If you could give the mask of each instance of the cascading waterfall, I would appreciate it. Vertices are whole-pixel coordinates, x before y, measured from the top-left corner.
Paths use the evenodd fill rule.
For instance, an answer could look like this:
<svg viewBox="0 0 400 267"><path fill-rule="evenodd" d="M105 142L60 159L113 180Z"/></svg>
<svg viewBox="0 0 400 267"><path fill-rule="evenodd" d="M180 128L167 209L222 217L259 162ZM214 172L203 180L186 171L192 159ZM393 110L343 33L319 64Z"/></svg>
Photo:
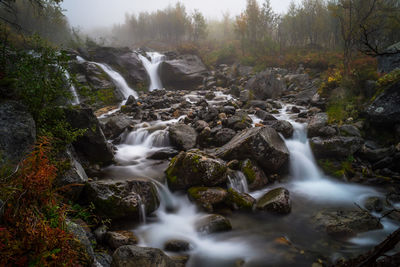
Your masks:
<svg viewBox="0 0 400 267"><path fill-rule="evenodd" d="M139 212L139 216L141 223L146 224L146 208L145 204L142 199L140 195L138 195Z"/></svg>
<svg viewBox="0 0 400 267"><path fill-rule="evenodd" d="M243 193L247 193L249 192L247 180L244 174L240 171L236 171L233 173L228 175L228 179L229 183L228 186L233 189L237 190L239 192Z"/></svg>
<svg viewBox="0 0 400 267"><path fill-rule="evenodd" d="M146 52L146 54L150 59L150 60L145 56L141 54L139 54L139 58L140 58L148 74L150 79L150 83L149 90L151 91L163 88L161 80L159 76L158 71L160 64L164 61L165 57L165 56L157 52Z"/></svg>
<svg viewBox="0 0 400 267"><path fill-rule="evenodd" d="M72 94L73 98L73 100L71 102L72 105L79 105L80 103L79 95L78 94L76 90L76 88L72 82L70 85L70 90ZM66 71L64 72L66 79L67 77L67 81L71 80L70 79L70 75L68 71Z"/></svg>

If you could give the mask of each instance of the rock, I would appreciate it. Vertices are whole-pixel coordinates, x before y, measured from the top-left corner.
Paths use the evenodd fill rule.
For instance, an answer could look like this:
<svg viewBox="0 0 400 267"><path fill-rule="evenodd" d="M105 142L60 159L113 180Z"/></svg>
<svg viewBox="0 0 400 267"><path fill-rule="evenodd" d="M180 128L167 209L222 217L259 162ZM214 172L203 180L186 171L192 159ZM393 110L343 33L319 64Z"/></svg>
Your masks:
<svg viewBox="0 0 400 267"><path fill-rule="evenodd" d="M165 243L164 248L166 251L175 252L182 252L189 251L190 249L190 243L186 241L182 240L170 240Z"/></svg>
<svg viewBox="0 0 400 267"><path fill-rule="evenodd" d="M186 190L192 187L210 187L217 186L221 184L226 184L227 178L226 174L227 168L225 162L210 155L208 155L199 151L190 151L188 152L181 152L179 155L172 159L168 169L166 170L168 185L171 190Z"/></svg>
<svg viewBox="0 0 400 267"><path fill-rule="evenodd" d="M253 121L252 120L248 115L246 112L240 110L236 110L235 115L234 115L230 117L226 120L226 125L227 127L237 131L245 129L251 127Z"/></svg>
<svg viewBox="0 0 400 267"><path fill-rule="evenodd" d="M276 131L280 133L286 138L290 138L293 136L294 130L294 129L291 123L287 121L281 120L276 120L278 121L273 121L269 126L276 130Z"/></svg>
<svg viewBox="0 0 400 267"><path fill-rule="evenodd" d="M182 55L177 58L172 60L168 60L161 63L159 69L160 78L165 88L174 90L178 89L189 90L195 90L198 86L202 85L203 79L207 70L205 66L199 57L195 55Z"/></svg>
<svg viewBox="0 0 400 267"><path fill-rule="evenodd" d="M240 95L239 100L244 103L247 103L250 99L250 91L248 90L242 90L241 92L240 90Z"/></svg>
<svg viewBox="0 0 400 267"><path fill-rule="evenodd" d="M103 225L99 226L99 227L95 229L94 233L95 239L96 237L97 242L102 243L104 240L105 234L107 233L107 229L108 229L106 225Z"/></svg>
<svg viewBox="0 0 400 267"><path fill-rule="evenodd" d="M107 244L112 250L116 250L118 248L122 246L132 245L136 245L138 242L138 238L130 231L118 231L114 232L107 232L104 237L105 241Z"/></svg>
<svg viewBox="0 0 400 267"><path fill-rule="evenodd" d="M323 127L327 126L328 120L328 115L325 113L317 113L310 121L307 128L309 138L313 137L320 136L320 132L319 132Z"/></svg>
<svg viewBox="0 0 400 267"><path fill-rule="evenodd" d="M247 180L248 186L250 191L259 190L265 187L268 183L269 182L263 170L259 168L257 164L248 159L247 159L242 162L241 166L241 170L242 172L245 176Z"/></svg>
<svg viewBox="0 0 400 267"><path fill-rule="evenodd" d="M209 127L209 124L206 122L202 120L199 120L195 122L194 126L197 132L200 132L204 130L204 128Z"/></svg>
<svg viewBox="0 0 400 267"><path fill-rule="evenodd" d="M217 132L214 139L215 141L215 145L218 146L222 146L229 142L236 134L237 133L233 130L228 128L223 128Z"/></svg>
<svg viewBox="0 0 400 267"><path fill-rule="evenodd" d="M195 202L198 206L208 212L212 212L217 208L223 206L224 203L228 195L226 190L222 188L195 187L193 187L188 190L188 194L189 198L190 199Z"/></svg>
<svg viewBox="0 0 400 267"><path fill-rule="evenodd" d="M110 267L112 262L112 256L104 252L96 252L95 255L95 262L97 262L97 264L92 265L95 267Z"/></svg>
<svg viewBox="0 0 400 267"><path fill-rule="evenodd" d="M122 246L117 249L114 253L112 257L113 259L111 267L171 267L175 267L175 264L162 250L154 248L133 246Z"/></svg>
<svg viewBox="0 0 400 267"><path fill-rule="evenodd" d="M400 124L400 81L394 84L383 93L377 97L374 101L366 110L366 114L368 119L372 124L381 125L389 127L392 127L397 124Z"/></svg>
<svg viewBox="0 0 400 267"><path fill-rule="evenodd" d="M373 212L381 212L383 209L383 203L381 199L377 197L369 197L369 198L365 200L364 205L367 210Z"/></svg>
<svg viewBox="0 0 400 267"><path fill-rule="evenodd" d="M277 188L268 192L264 195L257 201L256 208L259 210L269 211L274 213L281 214L286 214L290 213L291 209L291 204L289 192L287 189L283 188Z"/></svg>
<svg viewBox="0 0 400 267"><path fill-rule="evenodd" d="M246 83L246 89L252 92L252 93L256 99L265 100L271 98L275 98L279 96L283 92L287 89L285 81L276 74L274 70L267 70L257 74Z"/></svg>
<svg viewBox="0 0 400 267"><path fill-rule="evenodd" d="M291 112L294 113L300 113L301 111L298 107L294 106L291 108Z"/></svg>
<svg viewBox="0 0 400 267"><path fill-rule="evenodd" d="M4 164L18 164L26 153L31 150L36 140L36 128L34 120L27 110L27 108L17 102L11 101L5 101L0 103L0 167Z"/></svg>
<svg viewBox="0 0 400 267"><path fill-rule="evenodd" d="M118 114L111 117L107 119L107 121L104 126L104 135L105 135L107 139L114 139L116 138L123 133L125 129L133 125L135 123L126 115L122 114Z"/></svg>
<svg viewBox="0 0 400 267"><path fill-rule="evenodd" d="M113 162L114 156L113 151L111 145L107 141L100 126L99 122L93 113L92 109L81 108L83 109L65 109L66 118L69 123L73 129L79 129L86 130L83 135L77 138L73 145L77 153L82 157L87 160L92 164L98 164L105 165L109 164Z"/></svg>
<svg viewBox="0 0 400 267"><path fill-rule="evenodd" d="M139 105L137 103L137 101L133 95L130 95L125 103L126 106L135 106Z"/></svg>
<svg viewBox="0 0 400 267"><path fill-rule="evenodd" d="M252 211L254 205L256 201L253 197L248 194L244 193L241 193L234 189L230 188L229 190L228 188L228 193L226 203L227 201L228 205L237 210Z"/></svg>
<svg viewBox="0 0 400 267"><path fill-rule="evenodd" d="M260 127L247 129L238 134L227 144L215 151L217 156L226 160L231 160L235 159L244 160L249 158L257 162L263 169L267 173L274 173L282 170L282 168L287 164L289 157L289 152L284 142L274 129L268 126Z"/></svg>
<svg viewBox="0 0 400 267"><path fill-rule="evenodd" d="M364 144L359 151L358 154L361 158L369 161L373 163L377 162L385 158L392 156L395 152L395 151L394 147L384 148L375 148L375 149L370 147L366 144Z"/></svg>
<svg viewBox="0 0 400 267"><path fill-rule="evenodd" d="M85 188L86 196L86 200L93 203L95 205L96 211L99 215L116 220L126 218L136 219L139 220L140 205L142 202L145 206L146 214L149 214L157 209L159 205L159 201L156 187L150 180L136 178L124 181L99 181L89 182Z"/></svg>
<svg viewBox="0 0 400 267"><path fill-rule="evenodd" d="M343 125L339 128L340 132L340 135L345 136L350 136L361 137L361 134L357 127L356 127L352 125Z"/></svg>
<svg viewBox="0 0 400 267"><path fill-rule="evenodd" d="M66 222L66 227L68 232L72 233L75 238L82 244L86 251L86 252L90 257L92 260L94 257L94 251L90 241L87 235L85 229L84 231L83 227L67 219Z"/></svg>
<svg viewBox="0 0 400 267"><path fill-rule="evenodd" d="M362 147L364 140L358 137L350 137L337 136L329 138L314 137L310 139L311 148L314 154L318 158L345 158L353 154L359 150Z"/></svg>
<svg viewBox="0 0 400 267"><path fill-rule="evenodd" d="M171 148L162 148L162 149L155 152L150 157L149 155L148 159L159 160L164 160L169 159L173 157L174 157L179 154L179 151L176 150Z"/></svg>
<svg viewBox="0 0 400 267"><path fill-rule="evenodd" d="M178 148L180 150L186 151L190 149L195 147L196 143L197 136L197 132L191 127L185 124L174 124L169 127L169 136L172 144Z"/></svg>
<svg viewBox="0 0 400 267"><path fill-rule="evenodd" d="M383 55L378 57L378 71L382 73L388 73L396 69L396 68L400 68L400 54L396 53L390 54L390 52L395 52L400 50L400 43L396 43L385 50L385 52L389 52L389 54Z"/></svg>
<svg viewBox="0 0 400 267"><path fill-rule="evenodd" d="M320 128L318 132L318 135L322 137L331 137L336 135L337 134L337 130L334 128L330 126L326 126L321 128Z"/></svg>
<svg viewBox="0 0 400 267"><path fill-rule="evenodd" d="M130 85L134 86L140 84L148 84L150 80L146 71L137 53L133 53L131 49L127 47L121 48L95 46L97 47L90 47L89 54L92 61L105 63L111 66L119 71L121 75L125 78Z"/></svg>
<svg viewBox="0 0 400 267"><path fill-rule="evenodd" d="M65 161L69 163L69 169L65 171L62 175L57 176L54 183L57 188L67 187L69 188L62 193L72 200L78 200L84 187L88 180L88 177L85 171L79 161L74 157L73 153L72 148L67 148L65 155Z"/></svg>
<svg viewBox="0 0 400 267"><path fill-rule="evenodd" d="M207 100L211 100L215 98L216 96L214 92L207 92L207 95L206 93L205 97Z"/></svg>
<svg viewBox="0 0 400 267"><path fill-rule="evenodd" d="M214 214L208 214L210 215L205 215L200 218L196 223L195 226L198 232L208 234L220 232L230 231L232 228L230 221L226 218L220 215Z"/></svg>
<svg viewBox="0 0 400 267"><path fill-rule="evenodd" d="M257 110L255 114L257 117L264 121L276 121L277 119L271 114L262 110Z"/></svg>
<svg viewBox="0 0 400 267"><path fill-rule="evenodd" d="M318 213L312 218L313 222L318 229L326 231L330 235L338 237L348 237L353 236L359 233L382 228L382 224L374 217L364 211L323 211Z"/></svg>

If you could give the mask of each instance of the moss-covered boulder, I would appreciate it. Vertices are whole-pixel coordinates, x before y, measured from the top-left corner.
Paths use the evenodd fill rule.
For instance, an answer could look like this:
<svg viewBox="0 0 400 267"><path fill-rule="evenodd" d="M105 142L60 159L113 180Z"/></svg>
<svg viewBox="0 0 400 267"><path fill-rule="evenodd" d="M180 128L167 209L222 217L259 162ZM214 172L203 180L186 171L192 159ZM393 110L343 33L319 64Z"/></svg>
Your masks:
<svg viewBox="0 0 400 267"><path fill-rule="evenodd" d="M256 201L255 199L248 194L244 193L241 193L232 188L231 187L228 191L227 197L226 201L228 205L234 209L238 210L251 211L253 210L253 207Z"/></svg>
<svg viewBox="0 0 400 267"><path fill-rule="evenodd" d="M88 183L85 188L86 200L89 204L91 202L95 205L96 211L99 215L108 218L117 220L126 218L138 220L140 219L140 205L144 203L146 214L149 214L157 209L160 203L155 185L150 180L136 178L124 181L97 181Z"/></svg>
<svg viewBox="0 0 400 267"><path fill-rule="evenodd" d="M259 168L257 164L248 159L245 159L241 164L241 170L245 176L247 180L248 186L250 191L257 190L264 188L268 183L269 181L263 170Z"/></svg>
<svg viewBox="0 0 400 267"><path fill-rule="evenodd" d="M242 160L249 158L258 163L266 173L274 173L287 170L286 169L289 158L289 152L283 140L275 130L267 125L263 127L259 127L247 129L238 134L227 144L220 148L216 152L216 156L226 160L231 160L235 159Z"/></svg>
<svg viewBox="0 0 400 267"><path fill-rule="evenodd" d="M256 206L258 210L270 211L271 212L279 214L286 214L290 213L291 209L291 204L289 192L287 189L283 188L277 188L268 192L258 200Z"/></svg>
<svg viewBox="0 0 400 267"><path fill-rule="evenodd" d="M227 170L226 164L225 162L210 155L208 155L199 151L195 150L196 151L182 152L177 156L172 159L168 168L166 171L168 185L171 190L186 190L192 187L214 187L222 184L226 184L227 178L226 174Z"/></svg>
<svg viewBox="0 0 400 267"><path fill-rule="evenodd" d="M229 231L233 228L229 220L223 216L215 214L208 214L210 215L205 215L198 220L195 225L197 231L203 233L207 234L221 232Z"/></svg>
<svg viewBox="0 0 400 267"><path fill-rule="evenodd" d="M188 193L189 199L196 203L199 208L203 209L208 212L213 212L216 208L224 206L224 204L228 194L226 190L222 188L195 187L193 187L188 190Z"/></svg>

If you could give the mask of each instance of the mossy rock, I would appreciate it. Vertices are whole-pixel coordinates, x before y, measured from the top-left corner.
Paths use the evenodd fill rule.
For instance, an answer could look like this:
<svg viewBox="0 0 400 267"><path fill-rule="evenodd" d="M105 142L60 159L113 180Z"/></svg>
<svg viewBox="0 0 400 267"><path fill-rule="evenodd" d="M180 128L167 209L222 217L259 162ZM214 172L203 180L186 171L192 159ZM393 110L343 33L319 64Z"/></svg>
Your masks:
<svg viewBox="0 0 400 267"><path fill-rule="evenodd" d="M271 212L279 214L286 214L290 213L291 209L291 203L290 199L289 192L287 189L283 188L277 188L268 192L262 197L258 200L256 206L258 210L270 211Z"/></svg>
<svg viewBox="0 0 400 267"><path fill-rule="evenodd" d="M188 190L188 195L190 200L194 201L198 206L199 208L203 209L208 212L213 212L216 208L221 207L225 204L225 201L227 197L227 192L225 189L216 187L217 188L199 187L193 187Z"/></svg>
<svg viewBox="0 0 400 267"><path fill-rule="evenodd" d="M257 164L248 159L247 159L242 162L241 166L241 170L245 176L250 190L256 190L264 188L268 183L268 179L262 169L257 166Z"/></svg>
<svg viewBox="0 0 400 267"><path fill-rule="evenodd" d="M249 195L245 193L241 193L235 190L236 189L229 188L228 191L227 201L228 205L234 208L235 209L248 211L252 211L254 205L256 201L254 198Z"/></svg>

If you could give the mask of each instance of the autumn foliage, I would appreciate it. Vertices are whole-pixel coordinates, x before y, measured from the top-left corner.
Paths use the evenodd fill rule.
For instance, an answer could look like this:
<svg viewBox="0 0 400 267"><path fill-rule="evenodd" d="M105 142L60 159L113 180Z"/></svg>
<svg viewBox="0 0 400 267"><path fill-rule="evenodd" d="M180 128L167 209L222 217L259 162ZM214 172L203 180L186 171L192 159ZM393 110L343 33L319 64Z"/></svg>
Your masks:
<svg viewBox="0 0 400 267"><path fill-rule="evenodd" d="M85 259L81 244L75 240L71 233L67 232L65 223L67 207L61 203L52 185L57 173L57 169L51 162L49 158L51 147L49 140L42 137L31 154L24 160L19 171L7 181L5 186L8 190L5 206L3 220L0 226L0 266L78 266L83 265L82 259Z"/></svg>

